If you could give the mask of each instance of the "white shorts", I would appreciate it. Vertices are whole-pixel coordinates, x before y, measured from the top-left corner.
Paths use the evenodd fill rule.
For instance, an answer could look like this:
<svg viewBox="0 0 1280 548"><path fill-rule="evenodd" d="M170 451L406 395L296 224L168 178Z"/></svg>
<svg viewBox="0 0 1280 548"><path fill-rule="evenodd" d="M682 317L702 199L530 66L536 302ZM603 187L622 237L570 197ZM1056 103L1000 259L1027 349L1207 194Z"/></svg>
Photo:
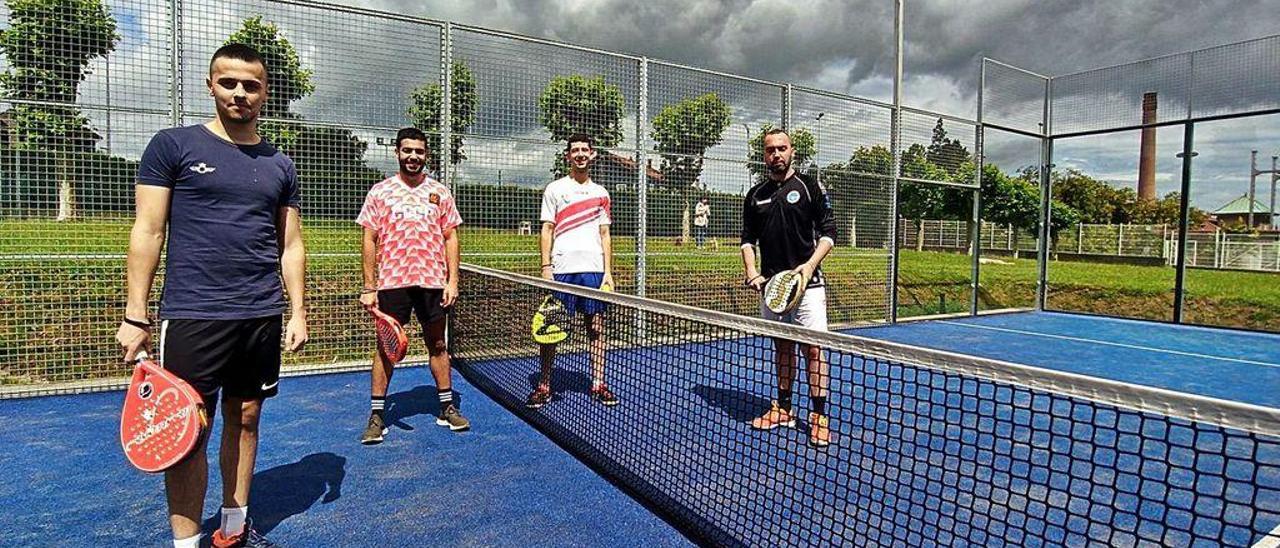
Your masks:
<svg viewBox="0 0 1280 548"><path fill-rule="evenodd" d="M824 331L828 330L827 305L825 287L808 288L804 293L800 302L791 312L781 315L776 314L769 310L762 297L761 301L761 312L763 319L793 324L816 330Z"/></svg>

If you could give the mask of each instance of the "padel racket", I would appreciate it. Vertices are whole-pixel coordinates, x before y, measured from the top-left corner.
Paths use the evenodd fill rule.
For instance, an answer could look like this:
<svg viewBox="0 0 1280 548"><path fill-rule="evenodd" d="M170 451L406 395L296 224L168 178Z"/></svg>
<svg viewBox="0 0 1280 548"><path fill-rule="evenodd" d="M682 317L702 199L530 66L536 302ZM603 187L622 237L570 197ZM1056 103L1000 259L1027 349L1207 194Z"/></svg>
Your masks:
<svg viewBox="0 0 1280 548"><path fill-rule="evenodd" d="M787 314L798 305L803 295L805 282L801 274L793 270L786 270L778 273L771 277L765 286L763 292L764 301L767 308L775 314Z"/></svg>
<svg viewBox="0 0 1280 548"><path fill-rule="evenodd" d="M566 339L569 335L567 328L570 320L569 314L560 300L549 294L543 300L533 316L531 329L533 340L540 344L556 344Z"/></svg>
<svg viewBox="0 0 1280 548"><path fill-rule="evenodd" d="M129 462L142 471L151 473L164 471L178 464L196 448L208 424L202 397L189 384L164 369L143 352L139 355L125 399L121 418L120 437L123 450Z"/></svg>
<svg viewBox="0 0 1280 548"><path fill-rule="evenodd" d="M375 308L368 308L374 319L378 350L387 361L393 365L399 362L406 356L408 348L408 338L399 322L394 318Z"/></svg>

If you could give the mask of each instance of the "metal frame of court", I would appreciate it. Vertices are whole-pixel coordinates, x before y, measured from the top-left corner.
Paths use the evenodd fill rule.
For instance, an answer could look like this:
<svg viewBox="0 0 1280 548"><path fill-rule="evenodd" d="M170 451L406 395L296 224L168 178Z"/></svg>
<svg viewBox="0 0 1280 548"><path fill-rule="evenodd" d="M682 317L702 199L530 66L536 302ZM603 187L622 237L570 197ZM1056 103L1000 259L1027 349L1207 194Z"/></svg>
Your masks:
<svg viewBox="0 0 1280 548"><path fill-rule="evenodd" d="M984 56L981 63L977 118L982 131L997 130L1037 140L1040 150L1040 217L1037 247L1036 310L1045 310L1049 291L1048 264L1051 252L1048 230L1052 216L1051 201L1055 143L1067 139L1176 126L1183 127L1180 180L1180 221L1177 228L1178 245L1186 247L1195 151L1195 128L1197 124L1258 116L1280 114L1280 100L1273 91L1280 85L1280 34L1260 38L1050 77ZM1163 106L1155 123L1132 120L1142 94L1148 91L1157 93L1162 101L1171 98L1176 109L1171 116ZM1176 249L1176 272L1171 323L1183 324L1186 289L1186 252ZM1040 105L1039 117L1029 108L992 115L992 107L1006 106L992 100L993 91L999 98L1018 96L1030 106ZM974 306L970 313L976 313L978 265L975 251ZM1026 93L1037 85L1041 88L1038 94ZM1065 117L1059 110L1071 109ZM1032 120L1038 128L1027 125ZM1086 108L1095 112L1081 113Z"/></svg>

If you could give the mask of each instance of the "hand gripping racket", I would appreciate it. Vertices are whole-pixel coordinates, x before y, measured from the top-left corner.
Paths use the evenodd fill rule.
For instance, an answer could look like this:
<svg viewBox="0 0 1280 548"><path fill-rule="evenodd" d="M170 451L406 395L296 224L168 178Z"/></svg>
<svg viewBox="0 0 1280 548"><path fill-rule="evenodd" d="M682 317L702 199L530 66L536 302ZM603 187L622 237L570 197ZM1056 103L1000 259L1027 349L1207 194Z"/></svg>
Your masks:
<svg viewBox="0 0 1280 548"><path fill-rule="evenodd" d="M391 365L398 363L406 356L408 349L408 338L399 322L394 318L375 308L368 308L374 319L378 350Z"/></svg>
<svg viewBox="0 0 1280 548"><path fill-rule="evenodd" d="M199 444L208 423L202 397L187 383L166 370L143 351L139 356L126 394L121 418L120 437L123 450L129 462L142 471L152 473L167 470L185 459Z"/></svg>
<svg viewBox="0 0 1280 548"><path fill-rule="evenodd" d="M788 313L798 305L803 295L805 282L801 274L793 270L786 270L778 273L771 277L764 288L763 294L766 307L775 314L782 315Z"/></svg>

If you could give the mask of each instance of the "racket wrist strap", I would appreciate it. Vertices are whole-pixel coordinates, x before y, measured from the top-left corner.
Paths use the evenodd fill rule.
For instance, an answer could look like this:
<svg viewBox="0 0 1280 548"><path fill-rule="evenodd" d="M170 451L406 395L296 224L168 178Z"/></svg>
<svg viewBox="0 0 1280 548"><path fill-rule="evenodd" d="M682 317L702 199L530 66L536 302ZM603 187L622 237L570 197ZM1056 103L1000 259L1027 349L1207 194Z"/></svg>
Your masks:
<svg viewBox="0 0 1280 548"><path fill-rule="evenodd" d="M364 294L373 293L379 291L375 288L367 287L363 287L361 292L362 296Z"/></svg>
<svg viewBox="0 0 1280 548"><path fill-rule="evenodd" d="M123 323L127 324L140 329L147 330L151 329L151 323L147 320L135 320L125 316L123 319Z"/></svg>

